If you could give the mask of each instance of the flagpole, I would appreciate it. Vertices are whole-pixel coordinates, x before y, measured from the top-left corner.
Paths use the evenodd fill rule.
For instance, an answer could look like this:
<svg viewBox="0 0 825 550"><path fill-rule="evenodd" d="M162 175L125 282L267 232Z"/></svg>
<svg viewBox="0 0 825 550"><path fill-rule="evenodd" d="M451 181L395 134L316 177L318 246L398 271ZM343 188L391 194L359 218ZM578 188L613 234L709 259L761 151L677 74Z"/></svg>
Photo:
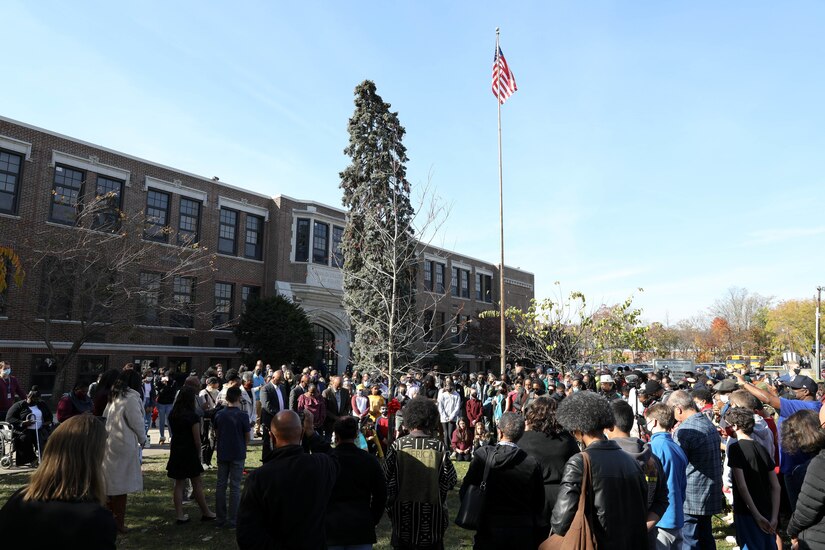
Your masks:
<svg viewBox="0 0 825 550"><path fill-rule="evenodd" d="M505 373L506 357L505 303L504 280L504 272L505 268L504 257L504 233L503 210L503 181L502 158L501 104L501 99L497 96L498 134L498 161L499 183L499 195L500 203L499 211L500 233L500 264L499 281L500 303L500 357L501 373ZM500 30L497 26L496 31L496 56L499 55L500 47L499 38Z"/></svg>

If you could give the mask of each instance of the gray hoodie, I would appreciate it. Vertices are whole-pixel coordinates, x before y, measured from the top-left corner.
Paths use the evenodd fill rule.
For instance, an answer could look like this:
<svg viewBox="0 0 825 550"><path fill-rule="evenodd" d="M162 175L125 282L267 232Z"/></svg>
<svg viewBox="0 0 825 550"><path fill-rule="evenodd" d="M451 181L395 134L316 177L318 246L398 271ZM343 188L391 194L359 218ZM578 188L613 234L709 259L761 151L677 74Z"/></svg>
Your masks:
<svg viewBox="0 0 825 550"><path fill-rule="evenodd" d="M648 512L656 514L660 519L667 509L669 502L668 498L667 479L661 463L658 458L653 455L649 444L636 437L622 437L612 439L626 452L635 458L643 471L648 485Z"/></svg>

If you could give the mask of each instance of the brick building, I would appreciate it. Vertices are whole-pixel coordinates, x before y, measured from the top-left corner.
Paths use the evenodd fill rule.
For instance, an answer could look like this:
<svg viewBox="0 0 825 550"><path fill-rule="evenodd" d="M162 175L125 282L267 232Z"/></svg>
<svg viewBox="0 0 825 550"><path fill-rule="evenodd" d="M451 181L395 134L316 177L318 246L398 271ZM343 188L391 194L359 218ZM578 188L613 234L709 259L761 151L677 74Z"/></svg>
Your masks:
<svg viewBox="0 0 825 550"><path fill-rule="evenodd" d="M64 308L60 320L49 314L55 353L68 349L80 329L79 304L71 300L78 279L44 280L45 270L28 270L35 254L31 235L46 235L58 239L69 232L96 230L77 226L77 210L88 198L107 193L124 214L147 215L142 233L129 236L150 249L147 261L134 274L144 291L134 305L134 327L127 337L105 332L82 346L77 360L68 368L67 380L92 379L102 370L129 362L200 372L213 363L237 367L239 349L230 328L247 299L281 293L303 306L315 328L318 358L334 370L343 370L349 360L349 325L341 304L342 274L336 266L347 212L335 207L283 196L269 197L224 182L175 169L12 120L0 116L0 246L17 250L28 272L22 289L11 284L0 297L0 357L12 361L14 372L26 388L34 382L47 394L55 381L52 360L41 334L45 325L42 294L63 288ZM478 357L463 344L461 327L478 312L496 307L499 269L495 265L431 246L421 251L420 290L422 313L434 326L453 327L450 337L460 360L467 369L481 368L489 358ZM164 259L192 241L216 253L214 271L199 276L162 278ZM506 267L505 288L507 305L525 306L533 294L533 274ZM209 313L188 317L154 307L162 295Z"/></svg>

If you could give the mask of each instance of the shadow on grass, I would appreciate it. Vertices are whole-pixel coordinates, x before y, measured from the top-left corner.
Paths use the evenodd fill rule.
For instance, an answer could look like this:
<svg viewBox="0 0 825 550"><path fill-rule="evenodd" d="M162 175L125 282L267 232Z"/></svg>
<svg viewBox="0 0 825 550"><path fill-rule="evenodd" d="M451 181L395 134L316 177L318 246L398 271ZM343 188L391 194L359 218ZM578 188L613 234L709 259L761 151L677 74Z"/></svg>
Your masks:
<svg viewBox="0 0 825 550"><path fill-rule="evenodd" d="M195 503L186 503L185 510L194 520L184 525L176 525L172 500L172 480L165 475L166 455L146 457L144 464L144 492L128 495L126 522L130 533L118 537L118 549L138 549L173 548L185 550L202 550L206 548L236 549L235 530L218 529L211 523L202 523L198 521L200 513ZM4 503L14 492L27 483L31 470L0 475L0 503ZM472 548L473 532L462 529L451 523L446 533L445 546L447 550ZM736 545L725 542L725 537L734 535L734 528L725 524L717 515L712 523L718 549L732 549ZM449 516L453 519L459 508L458 489L468 467L468 463L455 463L460 483L448 495ZM377 528L378 541L374 550L390 550L390 522L385 514ZM214 511L216 470L212 469L203 473L207 501ZM259 464L260 447L255 446L250 448L248 461L250 470Z"/></svg>

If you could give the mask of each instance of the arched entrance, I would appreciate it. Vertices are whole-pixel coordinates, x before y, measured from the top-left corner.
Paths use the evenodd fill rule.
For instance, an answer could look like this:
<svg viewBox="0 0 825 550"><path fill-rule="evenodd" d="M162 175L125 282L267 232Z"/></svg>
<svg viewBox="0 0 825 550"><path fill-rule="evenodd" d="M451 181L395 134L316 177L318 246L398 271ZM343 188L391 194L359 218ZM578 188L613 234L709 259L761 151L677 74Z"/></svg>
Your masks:
<svg viewBox="0 0 825 550"><path fill-rule="evenodd" d="M327 377L338 373L338 356L334 334L329 330L320 324L312 323L315 346L315 354L313 366L318 367L323 364Z"/></svg>

